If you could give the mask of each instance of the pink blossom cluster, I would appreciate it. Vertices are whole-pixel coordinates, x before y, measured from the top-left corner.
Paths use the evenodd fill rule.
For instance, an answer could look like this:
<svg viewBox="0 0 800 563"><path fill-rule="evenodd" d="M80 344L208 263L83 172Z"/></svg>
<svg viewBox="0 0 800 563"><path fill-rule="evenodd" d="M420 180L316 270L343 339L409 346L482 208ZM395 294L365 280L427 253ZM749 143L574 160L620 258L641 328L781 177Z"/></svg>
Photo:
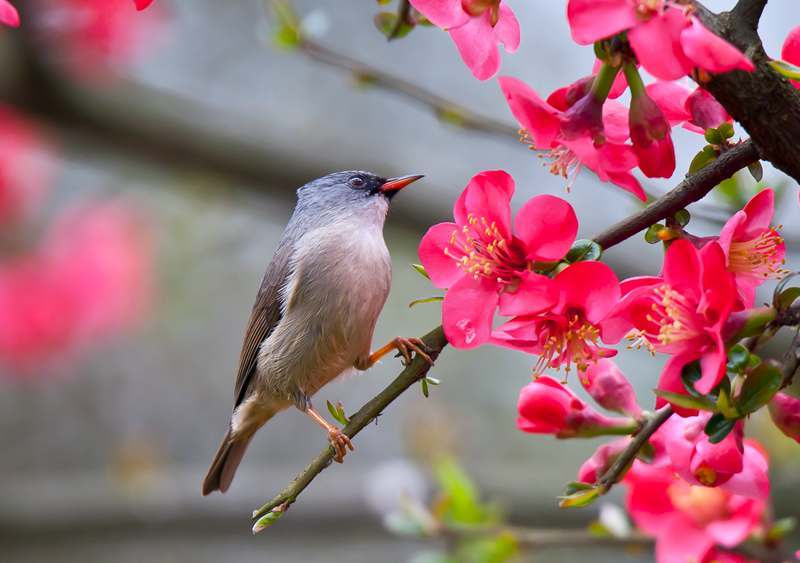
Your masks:
<svg viewBox="0 0 800 563"><path fill-rule="evenodd" d="M2 107L0 111L0 239L3 243L0 266L0 362L8 373L28 375L59 360L72 359L82 350L111 335L127 329L141 319L151 299L153 272L153 247L147 224L123 201L96 201L77 204L57 215L38 237L30 235L44 214L41 205L53 182L53 148L31 123L11 109Z"/></svg>

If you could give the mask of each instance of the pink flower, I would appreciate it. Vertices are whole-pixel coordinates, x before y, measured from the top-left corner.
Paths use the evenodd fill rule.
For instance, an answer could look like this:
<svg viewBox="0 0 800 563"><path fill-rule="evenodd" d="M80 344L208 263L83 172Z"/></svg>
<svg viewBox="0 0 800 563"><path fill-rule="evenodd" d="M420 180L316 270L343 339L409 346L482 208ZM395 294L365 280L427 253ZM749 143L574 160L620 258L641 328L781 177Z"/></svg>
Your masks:
<svg viewBox="0 0 800 563"><path fill-rule="evenodd" d="M755 300L755 288L772 278L780 278L788 272L781 267L784 263L785 247L783 239L771 225L774 212L774 193L772 189L765 188L752 197L745 207L728 220L721 231L718 241L726 256L728 270L733 273L739 297L739 309L752 307Z"/></svg>
<svg viewBox="0 0 800 563"><path fill-rule="evenodd" d="M631 439L627 437L623 437L604 444L597 448L593 455L584 462L579 469L578 476L578 481L589 484L593 484L597 483L601 476L609 469L616 459L628 445Z"/></svg>
<svg viewBox="0 0 800 563"><path fill-rule="evenodd" d="M119 203L108 204L75 210L66 214L49 230L41 248L30 255L0 265L0 361L28 374L54 360L72 356L95 341L129 326L140 318L146 310L151 292L152 245L140 221Z"/></svg>
<svg viewBox="0 0 800 563"><path fill-rule="evenodd" d="M11 108L0 105L0 229L5 228L26 217L38 207L47 192L52 177L54 165L48 154L51 150L47 141L33 125Z"/></svg>
<svg viewBox="0 0 800 563"><path fill-rule="evenodd" d="M752 71L755 67L741 52L724 40L710 32L696 17L684 14L683 10L664 0L568 0L567 13L573 38L577 43L586 45L612 36L627 30L627 38L641 65L655 77L665 80L674 80L690 73L696 67L710 72L719 73L739 69Z"/></svg>
<svg viewBox="0 0 800 563"><path fill-rule="evenodd" d="M713 241L699 251L688 241L681 239L673 242L667 250L661 277L632 278L621 284L624 297L603 325L603 336L609 343L617 340L633 325L635 343L672 356L664 367L659 383L659 389L686 394L681 377L683 367L696 360L700 361L702 376L694 385L700 393L708 393L725 376L726 352L722 331L736 301L736 291L732 275L726 270L726 260L721 246Z"/></svg>
<svg viewBox="0 0 800 563"><path fill-rule="evenodd" d="M781 58L785 61L796 66L800 66L800 25L791 29L786 38L782 47ZM800 81L792 80L791 82L795 87L800 88Z"/></svg>
<svg viewBox="0 0 800 563"><path fill-rule="evenodd" d="M613 360L600 358L593 363L589 365L585 371L578 373L581 383L589 394L599 405L608 410L625 414L637 418L641 415L641 409L637 403L635 393L630 383Z"/></svg>
<svg viewBox="0 0 800 563"><path fill-rule="evenodd" d="M601 181L609 181L632 193L644 201L646 197L639 183L629 171L637 165L637 159L630 145L625 144L629 134L626 111L622 105L612 101L606 101L602 107L602 131L605 141L598 146L594 141L598 131L597 116L593 113L595 121L587 120L585 112L577 113L582 122L574 124L575 113L569 114L570 107L563 105L569 102L568 92L562 89L556 91L545 101L532 89L520 80L510 77L500 77L498 81L513 114L531 140L534 148L549 151L547 158L551 161L550 172L566 177L570 188L581 167L585 166L597 174Z"/></svg>
<svg viewBox="0 0 800 563"><path fill-rule="evenodd" d="M547 376L540 376L524 387L519 394L517 427L524 432L539 434L553 434L558 438L589 437L609 434L628 433L635 429L635 424L629 419L612 419L601 414L590 407L563 385L554 379Z"/></svg>
<svg viewBox="0 0 800 563"><path fill-rule="evenodd" d="M15 28L20 26L20 20L18 12L14 6L7 0L0 0L0 23Z"/></svg>
<svg viewBox="0 0 800 563"><path fill-rule="evenodd" d="M725 486L712 488L689 484L675 475L673 468L649 465L637 460L623 480L629 487L626 503L628 511L636 524L642 531L656 538L656 560L660 563L685 563L689 561L703 561L717 546L733 547L739 544L761 527L766 508L765 498L751 498L728 491Z"/></svg>
<svg viewBox="0 0 800 563"><path fill-rule="evenodd" d="M512 232L510 201L515 188L513 178L504 171L484 171L472 178L454 206L455 223L441 223L430 228L421 241L419 249L420 258L435 286L448 289L443 304L443 325L448 339L455 347L470 348L486 342L490 336L495 308L503 315L540 312L554 303L552 280L534 272L534 263L558 261L565 255L574 241L578 225L577 218L571 206L562 199L547 195L534 196L518 211Z"/></svg>
<svg viewBox="0 0 800 563"><path fill-rule="evenodd" d="M702 134L707 128L716 128L727 122L732 122L732 119L722 105L709 93L701 87L697 87L693 92L676 82L654 82L646 87L649 96L656 102L671 125L683 124L685 129Z"/></svg>
<svg viewBox="0 0 800 563"><path fill-rule="evenodd" d="M673 467L679 476L690 485L701 485L709 487L725 486L726 490L744 496L766 499L769 494L769 483L766 458L757 445L749 441L743 440L743 423L740 421L733 430L719 443L713 445L703 430L712 414L704 413L697 416L685 418L671 416L658 432Z"/></svg>
<svg viewBox="0 0 800 563"><path fill-rule="evenodd" d="M411 5L435 25L449 32L458 49L463 61L478 80L487 80L496 74L501 64L497 44L502 43L508 53L516 52L520 42L520 33L519 24L512 10L502 0L411 0Z"/></svg>
<svg viewBox="0 0 800 563"><path fill-rule="evenodd" d="M638 159L639 167L645 175L652 178L657 177L670 178L675 170L675 153L670 133L671 128L658 105L643 91L632 96L629 116L630 134L634 149Z"/></svg>
<svg viewBox="0 0 800 563"><path fill-rule="evenodd" d="M574 365L581 372L601 358L616 355L616 350L600 347L600 323L618 302L620 295L619 282L611 268L601 262L584 261L572 264L555 276L553 280L556 301L553 306L540 312L532 311L520 311L518 316L502 325L492 332L491 343L540 356L534 370L537 375L549 367L558 369L564 365L567 372Z"/></svg>
<svg viewBox="0 0 800 563"><path fill-rule="evenodd" d="M769 404L769 411L774 424L787 436L800 443L800 399L783 392L778 392L772 399Z"/></svg>
<svg viewBox="0 0 800 563"><path fill-rule="evenodd" d="M157 42L163 22L162 11L153 9L138 15L135 10L144 10L153 0L48 0L43 3L44 9L38 23L47 38L58 42L58 47L66 57L67 61L75 71L90 77L101 77L107 75L105 71L134 59L151 49Z"/></svg>

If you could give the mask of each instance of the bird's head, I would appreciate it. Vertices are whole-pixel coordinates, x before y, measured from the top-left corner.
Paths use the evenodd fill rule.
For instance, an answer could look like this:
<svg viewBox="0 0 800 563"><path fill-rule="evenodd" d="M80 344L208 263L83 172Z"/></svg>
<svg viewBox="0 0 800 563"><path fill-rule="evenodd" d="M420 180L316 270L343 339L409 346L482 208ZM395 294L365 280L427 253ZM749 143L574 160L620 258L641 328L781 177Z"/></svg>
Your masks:
<svg viewBox="0 0 800 563"><path fill-rule="evenodd" d="M389 201L404 187L422 178L422 175L410 175L388 179L369 172L352 170L333 173L308 183L298 190L298 204L309 210L322 213L337 212L351 214L367 213L385 216Z"/></svg>

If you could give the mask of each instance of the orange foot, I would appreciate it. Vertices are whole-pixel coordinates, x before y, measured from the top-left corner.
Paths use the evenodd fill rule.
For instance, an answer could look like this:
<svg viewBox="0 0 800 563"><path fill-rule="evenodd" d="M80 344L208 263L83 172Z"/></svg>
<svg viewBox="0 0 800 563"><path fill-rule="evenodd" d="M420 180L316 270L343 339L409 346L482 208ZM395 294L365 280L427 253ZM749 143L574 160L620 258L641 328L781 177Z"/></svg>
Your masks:
<svg viewBox="0 0 800 563"><path fill-rule="evenodd" d="M342 463L347 452L347 449L354 452L354 447L349 437L340 431L342 430L332 426L328 431L330 442L335 451L334 460L338 463Z"/></svg>
<svg viewBox="0 0 800 563"><path fill-rule="evenodd" d="M433 361L428 353L428 349L425 343L419 338L411 337L413 338L396 337L388 343L371 354L367 359L363 368L358 365L359 369L365 369L372 366L384 356L392 351L397 351L399 356L403 357L403 365L409 365L412 360L412 352L423 358L427 362L433 366Z"/></svg>

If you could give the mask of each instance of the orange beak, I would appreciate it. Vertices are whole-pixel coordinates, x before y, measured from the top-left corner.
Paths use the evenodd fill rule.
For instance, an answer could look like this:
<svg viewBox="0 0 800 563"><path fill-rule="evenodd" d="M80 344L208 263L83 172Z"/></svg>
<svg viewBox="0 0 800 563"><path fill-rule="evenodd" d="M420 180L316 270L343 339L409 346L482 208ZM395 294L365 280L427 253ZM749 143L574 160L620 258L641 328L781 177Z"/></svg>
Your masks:
<svg viewBox="0 0 800 563"><path fill-rule="evenodd" d="M423 175L408 175L400 177L388 179L380 188L380 192L385 194L387 193L396 192L402 189L408 185L424 177Z"/></svg>

